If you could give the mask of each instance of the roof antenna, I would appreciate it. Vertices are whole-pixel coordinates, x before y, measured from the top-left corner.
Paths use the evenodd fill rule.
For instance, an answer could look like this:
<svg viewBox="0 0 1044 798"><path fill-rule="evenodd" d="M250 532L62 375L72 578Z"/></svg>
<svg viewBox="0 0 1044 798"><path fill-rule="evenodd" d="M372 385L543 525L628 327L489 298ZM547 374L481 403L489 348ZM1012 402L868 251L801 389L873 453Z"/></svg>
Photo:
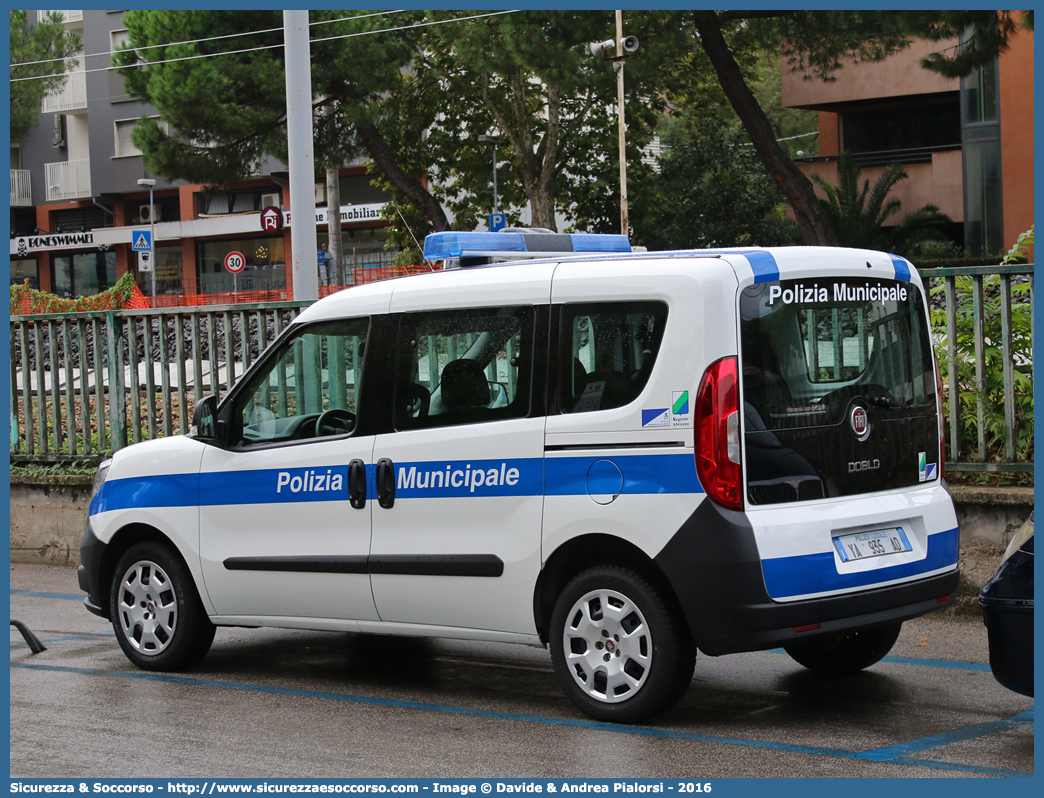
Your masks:
<svg viewBox="0 0 1044 798"><path fill-rule="evenodd" d="M414 241L416 246L421 253L422 259L428 267L430 271L434 271L434 269L430 262L425 259L423 255L423 250L412 230L409 226L403 215L395 203L392 203L401 220Z"/></svg>

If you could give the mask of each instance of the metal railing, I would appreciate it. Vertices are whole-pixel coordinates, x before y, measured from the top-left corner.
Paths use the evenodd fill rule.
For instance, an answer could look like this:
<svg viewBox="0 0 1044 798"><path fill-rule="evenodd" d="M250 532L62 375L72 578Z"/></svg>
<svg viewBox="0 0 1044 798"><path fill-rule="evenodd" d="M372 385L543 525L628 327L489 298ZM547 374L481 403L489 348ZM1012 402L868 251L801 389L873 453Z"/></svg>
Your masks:
<svg viewBox="0 0 1044 798"><path fill-rule="evenodd" d="M85 72L81 69L67 72L67 79L60 90L44 97L41 104L41 113L63 113L87 108L87 96Z"/></svg>
<svg viewBox="0 0 1044 798"><path fill-rule="evenodd" d="M42 19L47 15L57 13L61 15L63 23L69 23L83 20L83 10L61 10L57 11L37 10L37 18Z"/></svg>
<svg viewBox="0 0 1044 798"><path fill-rule="evenodd" d="M222 396L271 342L310 301L212 306L202 309L156 309L11 316L11 460L99 459L103 454L146 439L187 432L196 401L207 393Z"/></svg>
<svg viewBox="0 0 1044 798"><path fill-rule="evenodd" d="M73 161L50 163L45 164L46 199L50 201L88 197L92 195L91 184L90 159Z"/></svg>
<svg viewBox="0 0 1044 798"><path fill-rule="evenodd" d="M10 169L10 206L32 206L30 171L19 169Z"/></svg>
<svg viewBox="0 0 1044 798"><path fill-rule="evenodd" d="M185 308L172 307L86 313L11 316L11 452L13 460L96 459L103 453L144 439L188 431L195 402L205 394L223 395L277 335L310 302L284 301ZM1033 264L923 270L921 274L932 293L936 351L945 373L947 470L1033 472L1026 440L1033 438L1033 410L1019 414L1017 400L1032 395L1032 312ZM1005 426L1002 435L990 434L990 419ZM966 442L965 430L974 430L974 436ZM949 406L956 396L955 413Z"/></svg>
<svg viewBox="0 0 1044 798"><path fill-rule="evenodd" d="M947 469L955 470L1002 472L1034 471L1030 459L1034 422L1032 407L1033 361L1033 312L1034 264L1015 265L921 269L921 276L934 297L942 296L942 307L933 308L938 359L945 372L944 393L947 399ZM1017 399L1028 398L1030 412L1020 414ZM974 441L964 441L965 428L974 429ZM966 462L966 453L977 459ZM951 407L956 396L956 413Z"/></svg>

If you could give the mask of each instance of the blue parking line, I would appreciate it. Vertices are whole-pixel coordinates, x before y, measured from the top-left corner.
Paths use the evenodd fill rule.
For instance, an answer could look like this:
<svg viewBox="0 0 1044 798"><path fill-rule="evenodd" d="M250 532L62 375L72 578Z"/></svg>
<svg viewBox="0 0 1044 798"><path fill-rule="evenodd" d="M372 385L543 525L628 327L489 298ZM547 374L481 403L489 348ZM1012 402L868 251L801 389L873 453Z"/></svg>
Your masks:
<svg viewBox="0 0 1044 798"><path fill-rule="evenodd" d="M211 687L379 706L539 724L587 729L642 736L684 740L852 759L867 759L861 753L846 750L703 734L665 729L487 710L411 701L241 683L219 681L148 672L116 672L97 669L27 663L10 663L14 668L162 682L201 687ZM954 766L950 763L937 763L930 760L917 760L917 766L946 770L959 769L976 774L1015 777L1033 776L1030 772L979 767L971 765ZM886 761L892 764L913 764L897 754L897 758L871 761Z"/></svg>
<svg viewBox="0 0 1044 798"><path fill-rule="evenodd" d="M993 735L1026 724L1034 723L1033 707L1012 717L984 723L933 736L927 737L901 744L873 750L861 753L858 758L875 761L890 761L913 754L963 741Z"/></svg>
<svg viewBox="0 0 1044 798"><path fill-rule="evenodd" d="M114 629L110 629L100 632L77 635L66 636L57 638L42 639L43 644L50 644L74 640L86 639L110 635L114 635ZM23 641L11 643L11 649L28 647L28 644Z"/></svg>
<svg viewBox="0 0 1044 798"><path fill-rule="evenodd" d="M900 664L942 668L947 669L970 670L975 671L990 672L991 668L988 664L980 663L922 658L911 658L899 656L890 656L883 657L882 662L896 663Z"/></svg>
<svg viewBox="0 0 1044 798"><path fill-rule="evenodd" d="M989 664L924 658L905 657L893 655L884 656L880 661L889 663L949 669L991 672ZM782 654L786 655L786 650L782 648L766 649L766 653Z"/></svg>
<svg viewBox="0 0 1044 798"><path fill-rule="evenodd" d="M84 594L78 595L66 594L36 591L10 589L10 595L15 596L24 596L38 598L43 598L69 600L74 600L79 602L83 602L85 598Z"/></svg>

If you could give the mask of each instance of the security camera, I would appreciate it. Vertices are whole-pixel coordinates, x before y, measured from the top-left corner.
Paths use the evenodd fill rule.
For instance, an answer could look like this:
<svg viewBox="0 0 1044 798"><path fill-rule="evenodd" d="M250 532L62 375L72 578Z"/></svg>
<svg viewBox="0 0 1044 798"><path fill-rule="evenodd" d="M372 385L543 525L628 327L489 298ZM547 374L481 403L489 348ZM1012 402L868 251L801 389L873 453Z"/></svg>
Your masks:
<svg viewBox="0 0 1044 798"><path fill-rule="evenodd" d="M615 39L609 39L601 42L594 42L589 45L590 52L592 56L604 55L605 52L609 50L615 50Z"/></svg>
<svg viewBox="0 0 1044 798"><path fill-rule="evenodd" d="M622 41L622 48L625 53L634 53L639 47L639 40L634 36L625 36Z"/></svg>

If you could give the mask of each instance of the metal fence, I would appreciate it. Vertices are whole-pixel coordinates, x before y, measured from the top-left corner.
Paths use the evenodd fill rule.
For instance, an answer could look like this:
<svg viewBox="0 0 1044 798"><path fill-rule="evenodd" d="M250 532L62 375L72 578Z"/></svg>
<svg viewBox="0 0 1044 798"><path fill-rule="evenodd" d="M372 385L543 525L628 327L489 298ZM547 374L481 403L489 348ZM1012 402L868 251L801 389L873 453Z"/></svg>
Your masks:
<svg viewBox="0 0 1044 798"><path fill-rule="evenodd" d="M207 393L222 396L281 331L311 302L292 302L225 305L191 309L156 309L11 316L11 460L51 461L69 459L98 459L106 453L145 439L187 432L196 401Z"/></svg>
<svg viewBox="0 0 1044 798"><path fill-rule="evenodd" d="M1033 470L1031 458L1034 429L1033 405L1033 312L1034 264L922 269L921 274L934 299L932 313L939 362L945 371L944 393L947 406L947 468L954 470L1016 472ZM974 440L965 440L968 430L974 431ZM954 413L953 399L958 399Z"/></svg>
<svg viewBox="0 0 1044 798"><path fill-rule="evenodd" d="M288 323L310 303L293 301L183 308L163 308L54 315L11 315L11 460L99 459L105 453L144 439L187 432L196 400L207 394L223 395ZM945 374L947 469L976 471L1032 471L1033 412L1019 412L1032 397L1032 312L1033 264L921 270L930 290L936 350ZM952 397L957 397L956 412L949 410Z"/></svg>

